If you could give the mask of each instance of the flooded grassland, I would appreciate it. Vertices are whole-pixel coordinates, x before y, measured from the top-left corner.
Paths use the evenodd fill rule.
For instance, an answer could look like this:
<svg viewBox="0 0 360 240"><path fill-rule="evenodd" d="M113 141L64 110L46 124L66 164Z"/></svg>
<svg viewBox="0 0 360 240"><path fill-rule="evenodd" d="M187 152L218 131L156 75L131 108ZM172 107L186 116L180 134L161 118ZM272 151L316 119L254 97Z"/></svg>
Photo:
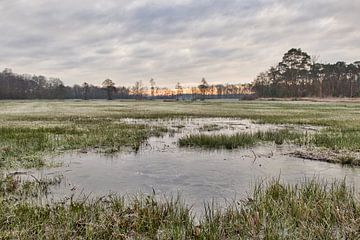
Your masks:
<svg viewBox="0 0 360 240"><path fill-rule="evenodd" d="M360 138L360 103L269 102L265 101L241 102L181 102L65 101L1 101L0 106L0 118L1 202L2 238L45 238L52 235L58 238L90 237L104 239L148 238L169 239L265 238L310 238L315 235L325 239L356 238L360 227L360 211L358 199L360 176L359 160ZM35 229L29 227L28 220L37 225ZM65 230L61 233L56 231L59 227Z"/></svg>

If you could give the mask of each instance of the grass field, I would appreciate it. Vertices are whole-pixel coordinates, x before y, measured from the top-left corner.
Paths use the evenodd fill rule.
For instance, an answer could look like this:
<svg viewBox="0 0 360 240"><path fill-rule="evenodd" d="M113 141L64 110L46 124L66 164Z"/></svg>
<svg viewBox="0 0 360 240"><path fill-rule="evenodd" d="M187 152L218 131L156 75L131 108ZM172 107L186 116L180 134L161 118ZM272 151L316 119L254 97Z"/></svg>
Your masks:
<svg viewBox="0 0 360 240"><path fill-rule="evenodd" d="M348 128L360 126L359 120L360 106L360 102L331 102L271 101L217 101L195 102L173 102L151 101L74 101L70 100L68 101L0 101L0 112L2 120L28 121L30 120L35 121L73 120L77 118L85 119L100 118L98 119L130 117L131 118L157 118L193 116L198 117L236 117L252 119L262 122L279 124L284 123L321 125Z"/></svg>

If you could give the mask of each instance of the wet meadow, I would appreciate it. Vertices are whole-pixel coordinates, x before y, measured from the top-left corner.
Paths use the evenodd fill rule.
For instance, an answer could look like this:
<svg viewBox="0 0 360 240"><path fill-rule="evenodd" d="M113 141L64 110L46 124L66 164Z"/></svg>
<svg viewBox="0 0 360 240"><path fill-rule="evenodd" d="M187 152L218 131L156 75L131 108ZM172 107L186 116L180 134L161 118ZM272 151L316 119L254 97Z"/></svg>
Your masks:
<svg viewBox="0 0 360 240"><path fill-rule="evenodd" d="M359 199L360 167L360 102L352 101L253 101L215 100L191 102L135 101L69 101L0 101L0 239L7 239L295 239L356 239L360 237L360 203Z"/></svg>

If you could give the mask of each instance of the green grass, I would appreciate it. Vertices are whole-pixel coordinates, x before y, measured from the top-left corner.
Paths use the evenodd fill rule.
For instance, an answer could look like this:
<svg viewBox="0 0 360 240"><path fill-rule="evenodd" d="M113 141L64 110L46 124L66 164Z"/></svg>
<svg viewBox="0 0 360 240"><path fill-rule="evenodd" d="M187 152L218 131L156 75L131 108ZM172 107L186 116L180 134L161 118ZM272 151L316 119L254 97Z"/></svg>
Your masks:
<svg viewBox="0 0 360 240"><path fill-rule="evenodd" d="M301 158L345 165L354 166L360 166L360 159L358 154L360 147L360 137L359 132L353 130L346 132L335 130L330 131L327 129L318 133L309 134L305 132L305 133L294 132L287 129L281 129L283 130L269 131L261 131L254 133L239 133L232 135L212 135L200 134L190 135L180 138L178 142L180 147L197 147L209 149L234 149L239 148L252 147L261 142L272 142L278 145L281 145L285 143L294 144L305 147L304 149L296 151L293 155Z"/></svg>
<svg viewBox="0 0 360 240"><path fill-rule="evenodd" d="M346 103L338 102L305 102L255 101L216 101L194 102L180 102L144 101L139 102L133 101L113 101L109 102L105 101L0 101L0 119L20 121L52 121L56 120L61 121L65 121L71 118L95 118L109 119L129 117L130 118L162 118L187 117L191 116L196 117L233 117L246 118L266 123L283 124L304 124L346 127L360 127L360 102L350 102Z"/></svg>
<svg viewBox="0 0 360 240"><path fill-rule="evenodd" d="M234 239L238 238L243 239L358 239L360 236L360 209L359 201L355 196L356 194L343 183L334 183L330 184L322 183L316 180L312 180L301 184L293 185L282 184L278 181L271 182L267 184L257 186L252 197L222 211L215 211L210 208L203 224L205 235L209 236L209 239Z"/></svg>
<svg viewBox="0 0 360 240"><path fill-rule="evenodd" d="M326 148L334 150L338 150L345 149L353 151L360 151L360 131L357 129L329 129L318 134L314 135L313 143L317 146Z"/></svg>
<svg viewBox="0 0 360 240"><path fill-rule="evenodd" d="M219 148L232 149L242 147L251 147L260 142L273 142L280 145L287 141L287 142L291 142L304 143L308 140L308 135L289 131L290 130L284 129L283 130L271 131L261 131L254 133L239 133L232 135L204 135L206 134L191 135L180 138L178 142L181 147L200 147L212 149L221 149Z"/></svg>
<svg viewBox="0 0 360 240"><path fill-rule="evenodd" d="M27 168L34 167L41 167L46 164L44 157L48 155L68 150L81 149L96 149L102 152L111 153L119 151L125 148L139 149L141 143L146 140L149 136L161 133L166 130L161 128L153 129L140 125L133 125L117 123L113 121L92 120L91 122L86 120L77 119L76 121L71 120L64 125L56 126L38 126L34 124L33 126L4 126L0 127L0 168L12 168L23 167Z"/></svg>
<svg viewBox="0 0 360 240"><path fill-rule="evenodd" d="M360 235L360 203L353 190L343 182L326 183L315 179L295 185L284 184L278 180L257 184L249 198L237 200L224 209L212 204L205 204L205 214L196 221L189 207L179 198L160 199L155 196L143 196L126 199L122 197L111 196L90 200L68 200L52 204L34 204L24 200L15 200L18 192L5 192L1 187L0 202L0 239L7 239L215 239L358 239Z"/></svg>

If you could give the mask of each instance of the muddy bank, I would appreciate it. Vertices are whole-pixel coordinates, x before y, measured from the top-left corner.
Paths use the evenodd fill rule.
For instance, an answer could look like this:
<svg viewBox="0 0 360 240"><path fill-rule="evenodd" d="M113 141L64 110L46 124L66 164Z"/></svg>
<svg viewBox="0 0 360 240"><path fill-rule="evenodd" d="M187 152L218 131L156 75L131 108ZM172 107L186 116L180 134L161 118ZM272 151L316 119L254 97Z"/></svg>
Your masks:
<svg viewBox="0 0 360 240"><path fill-rule="evenodd" d="M356 152L344 151L338 151L322 149L310 149L312 148L304 149L300 149L299 147L299 149L289 154L291 156L300 158L308 160L319 161L335 164L339 164L351 166L356 167L360 166L360 154Z"/></svg>

